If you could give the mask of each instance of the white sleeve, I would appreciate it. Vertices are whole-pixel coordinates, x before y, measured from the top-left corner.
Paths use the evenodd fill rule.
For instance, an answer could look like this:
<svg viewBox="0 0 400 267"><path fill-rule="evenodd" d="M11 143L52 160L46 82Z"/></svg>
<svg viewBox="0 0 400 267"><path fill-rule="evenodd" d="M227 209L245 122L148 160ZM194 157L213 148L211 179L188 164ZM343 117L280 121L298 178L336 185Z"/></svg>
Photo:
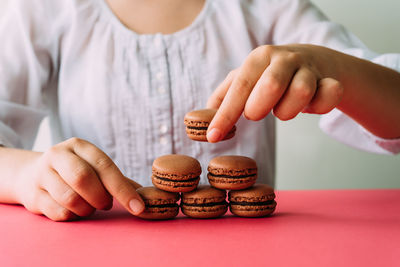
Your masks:
<svg viewBox="0 0 400 267"><path fill-rule="evenodd" d="M373 62L393 69L400 72L400 54L386 54L380 55L371 51L356 37L339 24L329 21L326 16L311 3L307 0L280 0L281 15L278 19L274 30L275 34L273 38L275 44L300 43L307 43L324 46L361 58L369 60ZM349 117L336 109L325 115L321 116L320 127L326 134L346 144L359 149L375 153L392 154L400 153L400 139L383 139L373 135Z"/></svg>
<svg viewBox="0 0 400 267"><path fill-rule="evenodd" d="M11 0L0 18L0 136L0 145L27 149L31 149L41 120L46 116L46 109L43 99L43 92L48 90L50 83L55 80L56 75L57 55L57 37L54 27L57 21L52 21L53 15L45 6L50 2L46 1Z"/></svg>
<svg viewBox="0 0 400 267"><path fill-rule="evenodd" d="M326 134L339 141L352 147L362 150L375 153L384 154L396 154L400 152L400 139L384 139L374 135L339 110L335 109L320 118L320 127Z"/></svg>

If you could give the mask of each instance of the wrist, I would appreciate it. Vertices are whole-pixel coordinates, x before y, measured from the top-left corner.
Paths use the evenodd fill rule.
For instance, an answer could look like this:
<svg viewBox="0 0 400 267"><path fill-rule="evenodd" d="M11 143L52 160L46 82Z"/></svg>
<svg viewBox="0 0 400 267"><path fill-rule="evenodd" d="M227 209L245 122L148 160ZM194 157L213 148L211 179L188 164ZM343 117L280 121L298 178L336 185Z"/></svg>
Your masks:
<svg viewBox="0 0 400 267"><path fill-rule="evenodd" d="M342 82L343 77L346 73L347 68L346 64L348 64L346 57L347 55L333 49L321 46L310 45L311 49L312 49L311 53L313 58L315 58L316 62L316 66L321 76L320 78L331 78L336 80Z"/></svg>
<svg viewBox="0 0 400 267"><path fill-rule="evenodd" d="M23 200L26 196L27 192L36 186L36 182L35 179L37 171L35 167L37 165L37 161L43 153L38 152L28 151L20 151L24 154L20 158L20 162L18 170L16 172L15 181L13 184L14 197L18 204L24 204Z"/></svg>
<svg viewBox="0 0 400 267"><path fill-rule="evenodd" d="M28 184L32 177L34 172L32 167L35 161L40 155L42 153L35 152L16 149L0 147L0 175L1 173L0 182L0 203L23 204L22 199L24 192L29 185Z"/></svg>

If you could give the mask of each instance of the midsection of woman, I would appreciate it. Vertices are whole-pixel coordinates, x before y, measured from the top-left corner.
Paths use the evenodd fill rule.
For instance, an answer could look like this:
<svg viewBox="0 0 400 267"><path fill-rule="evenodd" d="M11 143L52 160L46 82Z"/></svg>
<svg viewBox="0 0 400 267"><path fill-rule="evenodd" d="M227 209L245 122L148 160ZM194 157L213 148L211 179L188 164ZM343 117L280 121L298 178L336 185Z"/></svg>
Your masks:
<svg viewBox="0 0 400 267"><path fill-rule="evenodd" d="M79 4L67 30L63 35L58 86L58 114L52 121L60 124L59 131L60 141L76 135L95 144L109 155L121 169L125 175L144 185L150 184L151 166L153 160L160 155L175 153L190 155L197 158L203 166L202 183L206 182L206 168L211 158L224 154L245 155L256 159L259 164L259 181L273 185L275 166L275 132L274 121L271 116L258 123L248 121L243 118L238 122L238 132L234 139L216 144L195 142L187 138L183 118L186 112L205 107L208 97L231 70L239 66L250 51L262 43L251 39L243 17L237 17L243 7L237 2L229 11L225 9L229 1L190 1L193 5L190 18L176 21L182 22L162 25L162 18L179 17L182 12L172 5L164 10L166 14L162 14L163 6L152 16L157 18L153 24L143 25L134 18L137 12L146 18L146 7L136 6L132 0L132 19L128 8L122 13L118 12L121 1L100 1L86 0L87 6ZM160 1L149 1L153 4ZM180 1L164 1L171 3ZM266 36L263 41L267 42Z"/></svg>

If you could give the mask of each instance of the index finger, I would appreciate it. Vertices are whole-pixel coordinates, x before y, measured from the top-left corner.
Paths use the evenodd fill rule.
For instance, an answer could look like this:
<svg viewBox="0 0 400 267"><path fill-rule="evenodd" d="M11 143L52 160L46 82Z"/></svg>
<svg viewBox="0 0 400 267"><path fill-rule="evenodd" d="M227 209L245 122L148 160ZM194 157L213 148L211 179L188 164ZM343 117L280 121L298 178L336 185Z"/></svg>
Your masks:
<svg viewBox="0 0 400 267"><path fill-rule="evenodd" d="M220 141L232 128L238 120L244 109L247 100L256 83L269 63L269 59L260 55L257 53L251 53L249 57L245 61L232 82L216 114L210 124L207 131L207 138L209 142L214 143Z"/></svg>
<svg viewBox="0 0 400 267"><path fill-rule="evenodd" d="M112 196L116 198L121 205L133 214L138 215L144 210L145 206L143 201L137 192L135 187L121 172L111 159L102 151L94 145L88 142L75 138L72 147L74 152L92 166L106 189Z"/></svg>

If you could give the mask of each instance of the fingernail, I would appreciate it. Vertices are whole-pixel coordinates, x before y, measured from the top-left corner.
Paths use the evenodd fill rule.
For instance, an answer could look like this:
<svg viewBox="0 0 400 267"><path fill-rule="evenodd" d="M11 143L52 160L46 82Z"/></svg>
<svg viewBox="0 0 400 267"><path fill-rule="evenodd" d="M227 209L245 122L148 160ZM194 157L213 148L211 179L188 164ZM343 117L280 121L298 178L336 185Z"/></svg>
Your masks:
<svg viewBox="0 0 400 267"><path fill-rule="evenodd" d="M133 214L136 215L140 214L145 208L145 205L144 207L143 203L136 199L132 199L131 201L130 199L129 206Z"/></svg>
<svg viewBox="0 0 400 267"><path fill-rule="evenodd" d="M214 128L210 130L207 134L207 140L212 143L214 143L220 141L221 135L221 131L218 129L216 128Z"/></svg>

